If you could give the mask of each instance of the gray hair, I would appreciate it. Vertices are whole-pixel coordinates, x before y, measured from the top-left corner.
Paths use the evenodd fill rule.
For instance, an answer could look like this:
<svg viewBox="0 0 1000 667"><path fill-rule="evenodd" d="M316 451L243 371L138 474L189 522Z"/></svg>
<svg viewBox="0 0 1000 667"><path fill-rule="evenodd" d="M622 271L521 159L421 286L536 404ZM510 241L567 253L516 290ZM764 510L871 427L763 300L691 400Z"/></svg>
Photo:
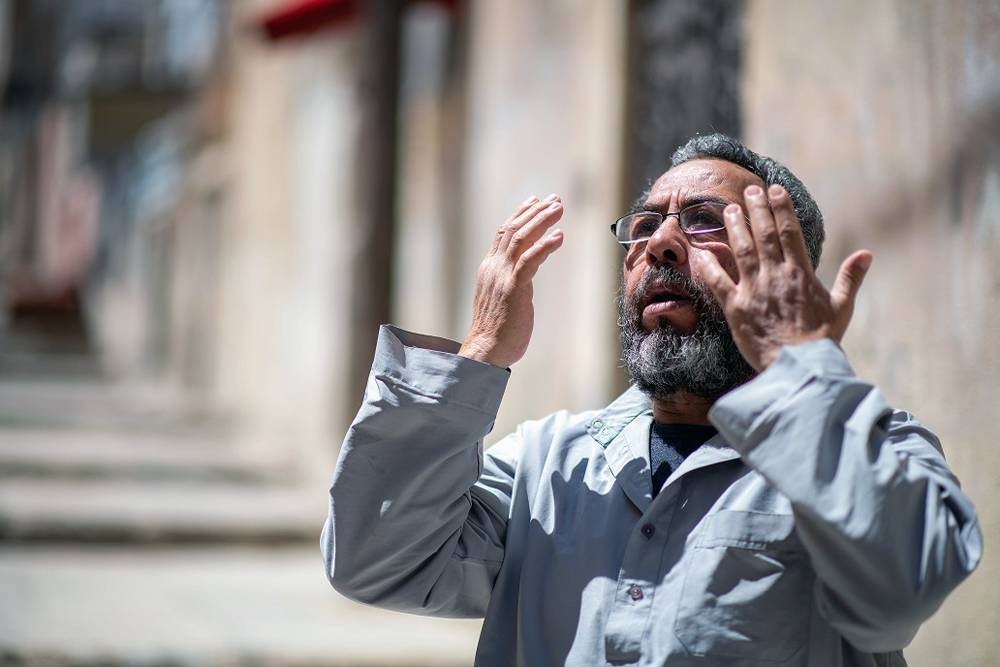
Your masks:
<svg viewBox="0 0 1000 667"><path fill-rule="evenodd" d="M779 184L788 192L801 226L807 249L814 268L818 265L825 236L822 214L817 204L800 180L786 167L773 159L754 152L735 139L720 133L706 135L696 135L675 151L671 159L671 166L675 167L690 160L711 158L724 160L736 164L763 179L765 189L772 184Z"/></svg>

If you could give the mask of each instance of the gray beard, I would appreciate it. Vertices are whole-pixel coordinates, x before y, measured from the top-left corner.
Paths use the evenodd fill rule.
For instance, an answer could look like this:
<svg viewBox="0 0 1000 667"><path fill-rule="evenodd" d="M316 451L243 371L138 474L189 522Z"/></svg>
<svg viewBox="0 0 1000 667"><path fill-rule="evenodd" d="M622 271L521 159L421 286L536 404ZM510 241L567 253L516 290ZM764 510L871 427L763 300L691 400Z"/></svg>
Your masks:
<svg viewBox="0 0 1000 667"><path fill-rule="evenodd" d="M668 265L649 269L628 300L624 294L624 283L620 283L618 298L619 328L623 351L623 362L631 382L651 398L662 399L682 391L714 401L729 391L751 379L755 373L739 352L720 306L704 283L698 283ZM653 332L645 332L641 322L641 298L650 285L657 282L683 290L691 296L691 303L698 317L695 329L689 334L680 334L663 318Z"/></svg>

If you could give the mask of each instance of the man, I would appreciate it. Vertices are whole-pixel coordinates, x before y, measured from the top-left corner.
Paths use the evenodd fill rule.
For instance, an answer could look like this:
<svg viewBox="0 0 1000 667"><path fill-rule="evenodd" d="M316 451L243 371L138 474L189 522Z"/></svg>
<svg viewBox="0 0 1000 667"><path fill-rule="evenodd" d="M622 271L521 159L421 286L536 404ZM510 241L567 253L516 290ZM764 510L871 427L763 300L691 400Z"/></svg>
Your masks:
<svg viewBox="0 0 1000 667"><path fill-rule="evenodd" d="M973 508L946 464L936 437L908 414L890 409L876 388L855 377L839 345L872 254L862 250L846 258L829 293L814 275L823 237L821 213L801 183L784 167L721 135L695 137L679 150L642 202L612 228L625 251L619 306L624 359L634 386L603 410L574 415L563 412L521 426L483 454L480 441L492 426L510 368L527 349L532 327L532 281L542 262L562 244L560 198L528 199L499 230L478 272L472 324L463 344L383 327L362 408L345 440L336 471L322 544L329 576L335 589L356 600L403 611L484 619L476 665L904 665L901 648L981 558L981 537Z"/></svg>

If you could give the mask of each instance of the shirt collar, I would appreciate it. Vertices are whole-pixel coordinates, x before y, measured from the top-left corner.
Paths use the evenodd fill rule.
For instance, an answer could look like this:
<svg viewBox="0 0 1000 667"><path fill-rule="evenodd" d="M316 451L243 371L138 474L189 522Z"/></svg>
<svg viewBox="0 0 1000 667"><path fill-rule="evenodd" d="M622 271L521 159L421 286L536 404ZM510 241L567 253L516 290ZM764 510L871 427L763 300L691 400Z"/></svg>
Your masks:
<svg viewBox="0 0 1000 667"><path fill-rule="evenodd" d="M653 413L650 399L633 385L609 405L597 414L587 425L587 433L605 449L622 431L627 425L641 415Z"/></svg>
<svg viewBox="0 0 1000 667"><path fill-rule="evenodd" d="M652 422L652 407L650 399L633 385L587 423L586 431L603 448L611 470L628 497L643 512L648 508L651 500L651 478L648 446L650 429ZM691 471L711 465L739 459L740 455L723 440L721 433L717 433L687 458L669 478L664 488Z"/></svg>

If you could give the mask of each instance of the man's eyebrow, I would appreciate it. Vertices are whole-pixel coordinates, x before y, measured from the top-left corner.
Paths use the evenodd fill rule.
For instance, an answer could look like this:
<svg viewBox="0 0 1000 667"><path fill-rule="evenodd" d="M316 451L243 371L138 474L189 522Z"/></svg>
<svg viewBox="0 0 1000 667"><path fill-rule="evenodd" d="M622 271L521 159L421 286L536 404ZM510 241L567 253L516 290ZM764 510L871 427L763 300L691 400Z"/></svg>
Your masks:
<svg viewBox="0 0 1000 667"><path fill-rule="evenodd" d="M711 195L694 195L683 200L680 207L681 209L689 207L693 205L708 203L714 203L723 205L727 205L733 202ZM669 213L662 205L650 204L645 201L637 201L629 212L631 214L642 212L654 212L662 214Z"/></svg>

